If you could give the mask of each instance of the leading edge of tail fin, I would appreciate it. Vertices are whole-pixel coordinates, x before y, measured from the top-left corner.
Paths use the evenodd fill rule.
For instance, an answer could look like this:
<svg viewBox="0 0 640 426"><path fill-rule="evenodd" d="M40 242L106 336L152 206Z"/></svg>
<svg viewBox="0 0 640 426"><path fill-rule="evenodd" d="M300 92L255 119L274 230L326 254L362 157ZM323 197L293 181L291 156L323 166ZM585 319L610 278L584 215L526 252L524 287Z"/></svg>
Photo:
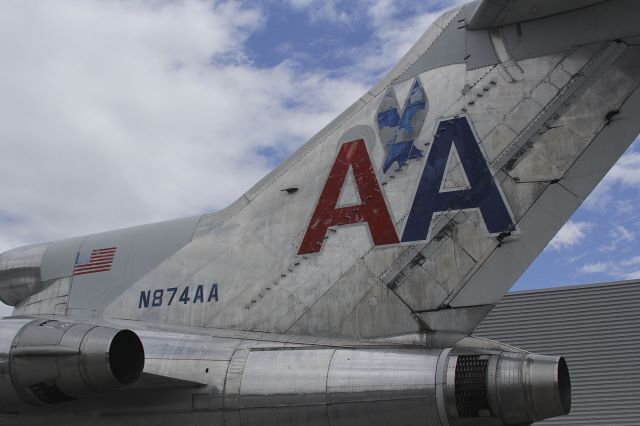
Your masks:
<svg viewBox="0 0 640 426"><path fill-rule="evenodd" d="M639 48L608 39L607 22L570 18L544 27L544 34L533 27L520 34L516 31L469 31L463 23L474 5L466 5L439 18L386 78L228 209L202 218L192 241L137 282L107 308L106 316L172 323L282 333L371 338L417 332L469 334L546 245L638 134L640 57ZM166 303L161 296L156 306L137 304L137 296L165 287L176 287L178 276L184 287L214 280L217 284L216 304ZM562 35L570 25L585 39L568 43ZM627 9L608 11L608 16L634 16ZM616 26L617 33L633 26L625 21ZM594 17L599 14L606 3L593 6Z"/></svg>

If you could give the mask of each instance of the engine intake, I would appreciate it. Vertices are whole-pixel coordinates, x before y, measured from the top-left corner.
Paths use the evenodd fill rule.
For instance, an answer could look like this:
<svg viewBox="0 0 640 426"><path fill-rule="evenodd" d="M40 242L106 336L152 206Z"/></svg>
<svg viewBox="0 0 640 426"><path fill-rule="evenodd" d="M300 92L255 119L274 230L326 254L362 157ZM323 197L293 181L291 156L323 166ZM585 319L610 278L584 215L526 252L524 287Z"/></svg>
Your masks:
<svg viewBox="0 0 640 426"><path fill-rule="evenodd" d="M141 342L135 332L87 324L49 320L39 320L5 319L0 324L0 407L1 412L13 412L25 405L35 405L54 404L103 392L134 383L141 375L144 365L144 350Z"/></svg>

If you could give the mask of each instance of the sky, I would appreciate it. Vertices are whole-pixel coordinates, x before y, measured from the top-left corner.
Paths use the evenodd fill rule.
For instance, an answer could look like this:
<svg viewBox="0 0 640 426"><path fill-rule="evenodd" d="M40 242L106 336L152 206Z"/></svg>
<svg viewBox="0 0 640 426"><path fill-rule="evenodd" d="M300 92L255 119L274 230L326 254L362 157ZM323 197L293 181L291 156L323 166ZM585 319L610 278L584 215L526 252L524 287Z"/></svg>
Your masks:
<svg viewBox="0 0 640 426"><path fill-rule="evenodd" d="M0 9L0 252L18 246L214 211L227 206L364 93L391 68L443 10L461 1L361 0L238 0L234 1L94 0L3 0ZM513 288L517 290L640 277L640 214L636 210L640 187L640 143L635 143Z"/></svg>

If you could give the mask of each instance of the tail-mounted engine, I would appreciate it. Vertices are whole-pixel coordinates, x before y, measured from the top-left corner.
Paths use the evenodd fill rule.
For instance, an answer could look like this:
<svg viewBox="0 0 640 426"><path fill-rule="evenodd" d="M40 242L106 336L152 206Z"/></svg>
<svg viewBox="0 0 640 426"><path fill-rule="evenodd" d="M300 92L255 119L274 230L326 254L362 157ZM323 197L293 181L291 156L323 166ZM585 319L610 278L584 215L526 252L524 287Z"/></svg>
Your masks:
<svg viewBox="0 0 640 426"><path fill-rule="evenodd" d="M426 425L457 426L523 426L547 418L567 414L570 409L570 386L567 366L562 358L538 355L522 351L456 349L340 348L257 348L236 352L228 368L220 406L230 415L239 411L243 425L264 425L266 419L276 419L279 425L297 425L311 422L315 425L422 426Z"/></svg>
<svg viewBox="0 0 640 426"><path fill-rule="evenodd" d="M144 350L141 342L135 332L87 324L49 320L4 319L0 321L0 412L14 412L26 404L33 406L58 403L91 395L134 383L141 375L144 365Z"/></svg>
<svg viewBox="0 0 640 426"><path fill-rule="evenodd" d="M561 357L551 357L522 352L503 352L489 355L455 355L449 357L446 381L447 414L454 422L458 419L474 419L475 424L484 424L483 419L498 418L506 425L515 425L526 424L552 417L569 413L571 402L571 389L568 369L565 360Z"/></svg>

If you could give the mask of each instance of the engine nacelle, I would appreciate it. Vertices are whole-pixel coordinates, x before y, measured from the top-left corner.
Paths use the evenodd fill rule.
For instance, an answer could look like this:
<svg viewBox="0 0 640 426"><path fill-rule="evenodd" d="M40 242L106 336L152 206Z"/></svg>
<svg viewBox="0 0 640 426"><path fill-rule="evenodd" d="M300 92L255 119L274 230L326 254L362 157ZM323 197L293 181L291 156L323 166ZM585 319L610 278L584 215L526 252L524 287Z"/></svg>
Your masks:
<svg viewBox="0 0 640 426"><path fill-rule="evenodd" d="M506 425L522 425L569 413L571 404L571 387L568 369L564 358L539 355L523 352L501 352L488 355L453 355L449 357L446 382L447 413L453 425L457 419L474 419L476 425L485 424L481 419L498 418Z"/></svg>
<svg viewBox="0 0 640 426"><path fill-rule="evenodd" d="M141 341L134 332L82 323L48 320L6 319L0 322L0 412L13 412L26 405L34 406L58 403L91 395L134 383L141 375L144 365L144 351Z"/></svg>
<svg viewBox="0 0 640 426"><path fill-rule="evenodd" d="M277 349L237 351L227 371L222 404L226 412L239 411L244 425L262 425L268 423L265 419L276 419L279 425L313 424L318 425L419 426L429 424L439 424L447 426L523 426L546 418L567 414L570 409L570 386L567 366L562 358L538 355L520 351L476 351L465 349L428 350L388 348L295 348Z"/></svg>

